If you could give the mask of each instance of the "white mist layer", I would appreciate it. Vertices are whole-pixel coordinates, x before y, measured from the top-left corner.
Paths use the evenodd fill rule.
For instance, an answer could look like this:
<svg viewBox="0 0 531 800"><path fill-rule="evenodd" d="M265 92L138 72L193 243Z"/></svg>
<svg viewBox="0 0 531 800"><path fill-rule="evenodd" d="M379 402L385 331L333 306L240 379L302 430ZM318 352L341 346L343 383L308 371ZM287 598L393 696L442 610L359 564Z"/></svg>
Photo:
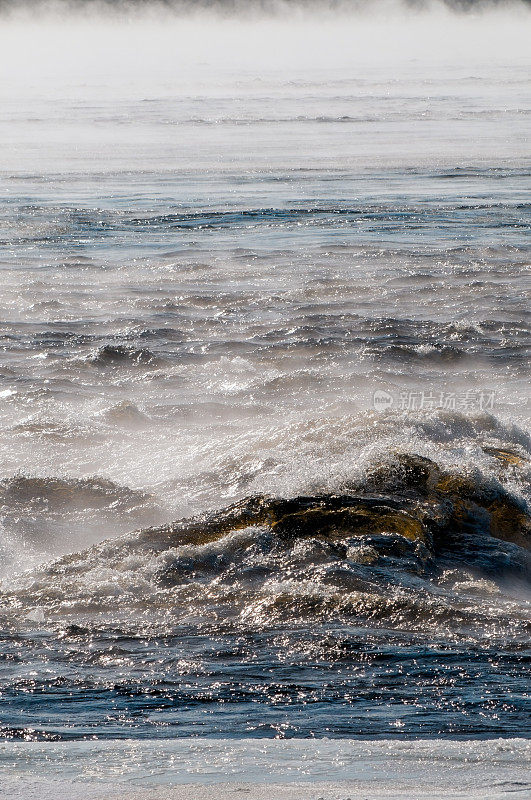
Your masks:
<svg viewBox="0 0 531 800"><path fill-rule="evenodd" d="M143 123L136 103L158 102L190 107L190 119L201 118L201 108L189 102L194 98L208 104L208 120L217 120L217 105L232 96L236 117L261 87L272 112L278 98L297 107L307 84L329 82L321 91L321 101L335 99L339 82L357 80L357 94L361 99L379 91L389 102L401 93L402 85L423 86L427 101L436 101L447 79L462 81L457 89L466 103L466 80L477 81L498 69L508 71L507 104L524 103L525 81L529 64L528 42L531 29L531 16L525 4L458 15L442 5L415 13L394 3L372 13L363 8L356 12L287 11L276 17L252 18L225 17L204 11L177 15L151 9L122 16L68 13L8 17L0 27L0 97L4 110L0 124L2 143L0 170L10 173L57 173L84 170L89 159L92 171L139 168L158 169L178 165L182 168L223 169L238 164L245 169L289 164L294 155L291 137L280 147L267 140L249 154L249 143L236 131L231 140L217 136L209 140L201 129L191 137L180 131L178 147L170 136L175 117L171 112L161 128L159 118ZM379 136L343 156L348 165L434 163L449 163L455 158L484 161L490 154L482 135L459 133L450 139L443 130L434 128L430 141L418 140L414 161L410 149L402 145L393 153ZM298 152L298 166L329 165L338 156L327 138L322 145ZM517 128L510 142L503 136L495 143L499 159L525 154L526 146ZM486 83L480 86L486 105L491 103L493 87ZM106 109L90 124L90 109ZM33 124L24 122L26 110Z"/></svg>
<svg viewBox="0 0 531 800"><path fill-rule="evenodd" d="M312 11L290 7L275 17L218 16L215 12L200 11L175 15L161 9L139 10L116 17L96 14L93 5L85 16L68 13L8 17L1 25L1 64L10 81L2 81L2 96L50 92L50 96L77 85L82 94L91 90L107 96L124 91L134 97L147 90L208 85L214 89L227 70L280 74L283 70L308 71L401 66L420 60L417 71L436 64L460 68L469 63L529 63L528 42L531 14L526 3L484 9L480 6L477 13L457 14L441 4L415 11L393 2L356 10Z"/></svg>

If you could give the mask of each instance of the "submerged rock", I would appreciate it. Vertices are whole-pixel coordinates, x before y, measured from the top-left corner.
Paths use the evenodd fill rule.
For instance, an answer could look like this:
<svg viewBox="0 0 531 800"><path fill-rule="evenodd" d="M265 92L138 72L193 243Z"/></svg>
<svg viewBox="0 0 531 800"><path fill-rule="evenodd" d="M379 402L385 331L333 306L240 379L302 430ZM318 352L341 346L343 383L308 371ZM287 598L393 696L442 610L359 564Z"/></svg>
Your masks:
<svg viewBox="0 0 531 800"><path fill-rule="evenodd" d="M526 463L526 459L520 454L512 450L489 446L487 447L483 447L483 451L488 455L498 460L503 468L511 466L521 466Z"/></svg>
<svg viewBox="0 0 531 800"><path fill-rule="evenodd" d="M135 366L142 366L154 368L161 366L165 363L164 360L157 356L146 348L136 348L120 344L106 344L101 347L89 358L89 362L95 366L100 367Z"/></svg>
<svg viewBox="0 0 531 800"><path fill-rule="evenodd" d="M66 510L91 508L98 509L114 508L131 509L139 505L155 501L147 493L119 485L110 480L99 477L81 478L37 477L18 475L12 478L0 480L0 506L4 506L14 512L23 512L29 509L61 512Z"/></svg>

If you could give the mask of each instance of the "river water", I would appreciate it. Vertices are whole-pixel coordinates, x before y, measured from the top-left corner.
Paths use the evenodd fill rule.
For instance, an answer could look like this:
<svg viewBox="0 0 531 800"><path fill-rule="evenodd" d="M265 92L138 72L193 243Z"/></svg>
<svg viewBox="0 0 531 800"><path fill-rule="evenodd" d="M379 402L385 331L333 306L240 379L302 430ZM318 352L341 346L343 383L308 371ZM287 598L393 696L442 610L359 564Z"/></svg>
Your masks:
<svg viewBox="0 0 531 800"><path fill-rule="evenodd" d="M529 598L524 538L529 490L529 212L527 11L519 8L457 17L447 11L370 15L294 13L266 18L189 16L11 18L2 28L1 173L0 549L1 733L6 740L329 737L493 739L528 736ZM165 523L217 511L254 494L276 498L385 497L386 508L404 510L459 502L443 482L448 474L466 488L468 523L445 546L380 525L373 530L279 536L263 519L213 536ZM418 458L438 478L436 494L426 494L408 465Z"/></svg>

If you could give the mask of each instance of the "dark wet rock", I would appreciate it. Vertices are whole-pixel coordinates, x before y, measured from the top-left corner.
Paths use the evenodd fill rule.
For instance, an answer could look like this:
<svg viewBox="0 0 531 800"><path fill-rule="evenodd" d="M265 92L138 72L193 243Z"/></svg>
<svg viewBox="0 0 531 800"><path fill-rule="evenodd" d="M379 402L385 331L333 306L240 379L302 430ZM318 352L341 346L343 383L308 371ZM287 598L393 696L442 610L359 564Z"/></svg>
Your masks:
<svg viewBox="0 0 531 800"><path fill-rule="evenodd" d="M231 568L236 570L230 580L237 583L241 576L234 565L243 564L251 549L283 563L293 557L300 565L300 572L291 575L295 580L311 580L313 571L329 558L336 559L354 569L374 570L374 580L392 581L390 574L399 571L414 577L428 574L450 562L492 574L513 571L525 578L530 568L531 517L525 504L495 481L444 471L427 459L412 456L398 458L389 470L387 465L378 468L378 481L370 480L366 488L359 485L339 494L325 493L285 499L266 495L253 495L223 509L162 526L145 528L132 535L110 539L97 546L98 558L117 564L133 550L141 558L172 551L158 575L162 583L168 586L195 581L198 575L209 576L223 574L227 580ZM48 576L83 572L85 563L76 553L59 559L47 568ZM178 551L181 546L199 547L213 543L238 533L232 540L200 552Z"/></svg>
<svg viewBox="0 0 531 800"><path fill-rule="evenodd" d="M358 484L354 488L394 495L413 497L424 496L430 493L440 478L441 471L438 465L429 459L418 455L396 454L393 460L387 463L379 465L369 471L362 485Z"/></svg>
<svg viewBox="0 0 531 800"><path fill-rule="evenodd" d="M531 517L524 503L513 496L498 484L484 482L464 475L444 472L433 462L426 458L403 455L390 465L383 465L371 472L365 485L351 486L345 494L324 494L286 499L260 495L247 498L218 512L144 532L146 544L156 538L162 547L177 541L182 544L202 544L249 526L265 526L273 535L286 542L315 537L331 541L343 541L353 537L392 537L423 545L428 554L436 554L456 542L460 536L489 536L512 543L529 550L531 541Z"/></svg>
<svg viewBox="0 0 531 800"><path fill-rule="evenodd" d="M272 526L274 532L284 536L293 537L316 535L338 538L343 538L353 535L365 535L377 533L397 533L408 539L424 540L425 530L420 522L405 511L392 509L384 505L366 505L361 498L356 498L356 505L347 505L337 508L327 508L325 500L321 505L283 516Z"/></svg>
<svg viewBox="0 0 531 800"><path fill-rule="evenodd" d="M446 503L447 513L444 527L449 534L473 532L487 534L499 539L516 544L526 549L531 549L531 516L524 502L515 497L502 487L478 482L464 476L447 474L442 476L435 488L435 497ZM439 535L443 536L445 531L441 530Z"/></svg>

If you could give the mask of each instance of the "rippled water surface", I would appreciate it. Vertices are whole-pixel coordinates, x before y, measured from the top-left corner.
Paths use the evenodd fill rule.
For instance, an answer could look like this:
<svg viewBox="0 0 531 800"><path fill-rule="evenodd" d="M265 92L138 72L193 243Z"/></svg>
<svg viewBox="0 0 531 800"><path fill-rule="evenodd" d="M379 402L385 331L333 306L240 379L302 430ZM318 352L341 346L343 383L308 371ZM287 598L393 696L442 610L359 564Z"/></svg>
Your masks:
<svg viewBox="0 0 531 800"><path fill-rule="evenodd" d="M4 25L2 68L16 62L20 69L2 87L0 109L0 420L0 640L1 736L24 739L219 737L526 737L529 733L529 458L529 210L527 13L521 8L480 18L416 17L397 23L228 20L133 24L17 22ZM218 526L217 511L256 494L268 498L303 498L288 523L276 511Z"/></svg>

